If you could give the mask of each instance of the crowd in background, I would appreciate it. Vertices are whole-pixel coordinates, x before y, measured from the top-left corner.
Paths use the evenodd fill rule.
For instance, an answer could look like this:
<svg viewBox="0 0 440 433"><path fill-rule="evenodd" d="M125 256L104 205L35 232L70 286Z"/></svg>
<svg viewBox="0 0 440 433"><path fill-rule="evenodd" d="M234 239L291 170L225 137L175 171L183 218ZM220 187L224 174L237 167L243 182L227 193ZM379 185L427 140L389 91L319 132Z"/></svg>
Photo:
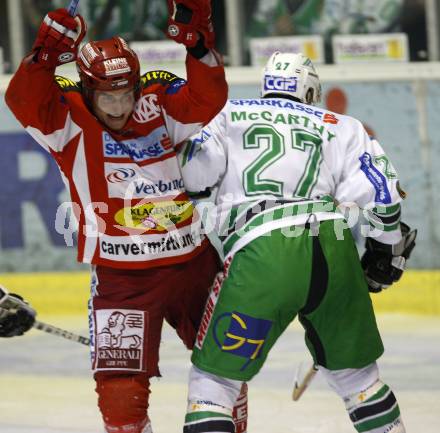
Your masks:
<svg viewBox="0 0 440 433"><path fill-rule="evenodd" d="M246 52L248 37L257 37L319 34L324 36L326 47L326 62L332 63L331 36L335 34L348 34L403 32L408 34L410 57L412 61L428 60L425 9L425 0L237 0L241 7L243 43ZM82 0L80 10L89 25L88 38L93 39L102 39L118 34L130 41L160 40L166 38L163 32L166 27L167 11L167 0ZM68 0L21 0L23 5L24 23L26 48L30 49L41 19L48 11L58 7L66 7ZM214 25L217 30L219 51L227 55L226 32L218 30L228 28L225 11L225 0L212 1ZM6 68L8 70L9 50L10 46L8 29L7 2L0 2L0 45L3 49ZM249 63L249 56L245 56L245 62Z"/></svg>

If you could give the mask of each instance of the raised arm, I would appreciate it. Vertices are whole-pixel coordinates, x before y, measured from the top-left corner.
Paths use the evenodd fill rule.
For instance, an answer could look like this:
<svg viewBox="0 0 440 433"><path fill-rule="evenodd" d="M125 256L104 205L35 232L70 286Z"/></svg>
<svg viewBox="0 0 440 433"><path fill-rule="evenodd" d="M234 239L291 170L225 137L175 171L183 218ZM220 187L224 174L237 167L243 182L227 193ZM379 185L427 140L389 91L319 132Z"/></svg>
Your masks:
<svg viewBox="0 0 440 433"><path fill-rule="evenodd" d="M164 107L166 111L168 129L174 143L180 143L188 138L211 120L222 108L226 102L228 89L221 57L214 49L215 35L211 20L211 0L168 0L170 14L167 33L168 37L186 46L188 52L186 61L187 77L187 83L177 92L164 93ZM188 125L182 129L182 124Z"/></svg>
<svg viewBox="0 0 440 433"><path fill-rule="evenodd" d="M86 32L86 26L81 16L71 17L65 9L58 9L47 14L41 25L31 53L25 57L10 82L5 97L6 103L19 121L32 134L32 128L46 135L58 130L64 128L68 112L68 106L63 100L61 92L54 78L56 67L75 60L77 53L78 47Z"/></svg>

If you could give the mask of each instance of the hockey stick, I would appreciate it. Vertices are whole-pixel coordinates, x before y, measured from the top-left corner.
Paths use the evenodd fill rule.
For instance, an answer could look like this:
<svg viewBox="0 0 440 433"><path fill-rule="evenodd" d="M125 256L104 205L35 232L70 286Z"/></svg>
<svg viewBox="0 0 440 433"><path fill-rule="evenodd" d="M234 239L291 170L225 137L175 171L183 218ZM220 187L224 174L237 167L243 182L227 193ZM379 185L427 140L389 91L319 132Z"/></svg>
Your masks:
<svg viewBox="0 0 440 433"><path fill-rule="evenodd" d="M318 371L318 367L313 364L309 369L305 375L301 380L299 379L301 367L301 363L297 368L296 372L293 391L292 396L293 401L298 401L316 375Z"/></svg>
<svg viewBox="0 0 440 433"><path fill-rule="evenodd" d="M8 314L15 314L20 308L27 308L28 304L16 295L10 296L8 291L4 286L0 285L0 318L1 318ZM90 339L73 333L43 322L35 320L33 327L39 330L55 335L86 345L90 345Z"/></svg>
<svg viewBox="0 0 440 433"><path fill-rule="evenodd" d="M54 326L40 321L36 320L33 325L34 328L45 332L54 335L59 336L78 343L89 346L91 340L88 338ZM4 308L0 306L0 312L15 312L14 308Z"/></svg>
<svg viewBox="0 0 440 433"><path fill-rule="evenodd" d="M62 337L69 340L88 346L90 343L90 339L88 338L71 332L40 321L35 321L33 326L34 328L45 332L51 334Z"/></svg>
<svg viewBox="0 0 440 433"><path fill-rule="evenodd" d="M76 14L78 6L79 0L71 0L67 8L67 10L70 16L74 17Z"/></svg>

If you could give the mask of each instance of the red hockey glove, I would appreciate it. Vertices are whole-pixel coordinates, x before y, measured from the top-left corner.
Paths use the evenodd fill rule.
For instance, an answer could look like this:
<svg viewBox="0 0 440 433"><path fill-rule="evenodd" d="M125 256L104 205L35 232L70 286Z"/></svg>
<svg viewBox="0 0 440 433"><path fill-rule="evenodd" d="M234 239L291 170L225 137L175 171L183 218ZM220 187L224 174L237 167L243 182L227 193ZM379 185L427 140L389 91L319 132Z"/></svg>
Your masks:
<svg viewBox="0 0 440 433"><path fill-rule="evenodd" d="M215 35L211 19L211 0L168 0L169 15L167 32L167 36L179 43L181 43L190 48L195 46L199 38L199 33L204 37L204 46L209 49L214 47Z"/></svg>
<svg viewBox="0 0 440 433"><path fill-rule="evenodd" d="M66 9L58 9L48 13L45 17L39 29L36 41L33 46L34 60L41 64L51 67L55 67L75 60L77 55L78 47L85 35L86 31L86 25L81 15L74 17L70 16Z"/></svg>

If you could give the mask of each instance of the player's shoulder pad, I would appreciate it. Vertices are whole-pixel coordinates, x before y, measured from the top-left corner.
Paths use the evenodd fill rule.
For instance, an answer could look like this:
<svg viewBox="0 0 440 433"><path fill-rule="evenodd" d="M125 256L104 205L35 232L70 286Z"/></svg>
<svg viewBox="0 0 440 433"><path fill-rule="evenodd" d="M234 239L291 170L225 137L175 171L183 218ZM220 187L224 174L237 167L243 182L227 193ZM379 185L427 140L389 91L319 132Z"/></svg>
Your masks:
<svg viewBox="0 0 440 433"><path fill-rule="evenodd" d="M170 90L174 93L182 86L187 82L183 79L170 72L162 70L147 71L145 74L141 76L141 87L146 88L154 84L159 84L164 87L169 89L166 91L170 94Z"/></svg>
<svg viewBox="0 0 440 433"><path fill-rule="evenodd" d="M55 76L55 80L57 84L63 92L75 91L80 92L81 92L81 88L80 84L68 78L56 75Z"/></svg>

